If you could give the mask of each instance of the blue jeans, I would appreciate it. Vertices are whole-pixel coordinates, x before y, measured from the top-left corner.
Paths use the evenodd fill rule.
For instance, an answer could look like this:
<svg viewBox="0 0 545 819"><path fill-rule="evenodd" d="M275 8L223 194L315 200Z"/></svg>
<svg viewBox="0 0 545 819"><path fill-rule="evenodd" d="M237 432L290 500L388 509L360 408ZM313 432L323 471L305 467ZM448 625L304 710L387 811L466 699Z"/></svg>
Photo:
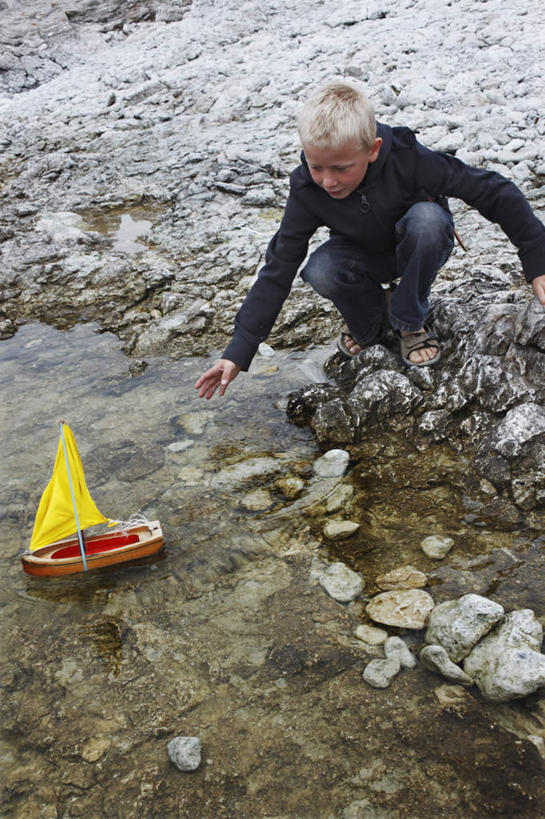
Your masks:
<svg viewBox="0 0 545 819"><path fill-rule="evenodd" d="M311 254L300 276L321 295L333 302L343 317L352 337L362 345L370 344L380 333L386 306L385 290L381 285L399 278L399 282L392 295L390 307L390 324L396 330L416 331L422 327L428 314L430 289L439 269L447 260L453 248L453 220L451 214L434 202L420 202L413 205L395 225L396 247L394 253L378 255L367 253L364 248L340 236L332 237Z"/></svg>

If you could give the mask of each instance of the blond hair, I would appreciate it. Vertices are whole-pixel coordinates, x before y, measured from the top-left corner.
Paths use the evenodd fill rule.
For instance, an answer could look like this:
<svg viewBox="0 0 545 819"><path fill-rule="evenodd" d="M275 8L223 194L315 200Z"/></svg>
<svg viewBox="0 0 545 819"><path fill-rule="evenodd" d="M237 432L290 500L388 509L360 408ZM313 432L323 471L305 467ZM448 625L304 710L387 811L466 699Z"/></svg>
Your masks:
<svg viewBox="0 0 545 819"><path fill-rule="evenodd" d="M301 109L298 119L298 130L302 144L310 144L320 147L334 148L354 140L362 150L371 150L376 137L376 123L373 108L363 91L353 85L343 81L334 81L322 86L314 91Z"/></svg>

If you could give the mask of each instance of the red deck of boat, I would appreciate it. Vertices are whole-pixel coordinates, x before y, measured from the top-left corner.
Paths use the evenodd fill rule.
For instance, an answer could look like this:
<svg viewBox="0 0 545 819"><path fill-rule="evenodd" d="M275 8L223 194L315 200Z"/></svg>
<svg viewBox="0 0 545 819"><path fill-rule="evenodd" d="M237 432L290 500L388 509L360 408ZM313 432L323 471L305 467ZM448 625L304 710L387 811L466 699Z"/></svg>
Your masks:
<svg viewBox="0 0 545 819"><path fill-rule="evenodd" d="M85 554L90 555L111 550L136 543L140 540L138 534L124 535L122 534L117 536L100 538L85 544ZM50 555L50 559L63 559L80 556L80 546L77 544L64 547L57 550Z"/></svg>

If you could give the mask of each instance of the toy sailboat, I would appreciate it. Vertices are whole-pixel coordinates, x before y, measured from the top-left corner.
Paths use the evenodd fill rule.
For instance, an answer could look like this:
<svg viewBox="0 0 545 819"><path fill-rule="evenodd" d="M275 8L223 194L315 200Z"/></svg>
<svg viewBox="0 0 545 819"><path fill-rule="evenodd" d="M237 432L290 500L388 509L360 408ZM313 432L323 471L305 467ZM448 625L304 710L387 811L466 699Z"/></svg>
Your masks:
<svg viewBox="0 0 545 819"><path fill-rule="evenodd" d="M22 556L23 570L29 574L43 576L61 576L108 566L156 554L165 545L159 521L136 520L121 524L104 517L97 508L87 488L82 464L72 431L64 422L60 422L60 438L52 477L42 495L36 516L30 547ZM84 528L104 523L118 527L110 532L84 536Z"/></svg>

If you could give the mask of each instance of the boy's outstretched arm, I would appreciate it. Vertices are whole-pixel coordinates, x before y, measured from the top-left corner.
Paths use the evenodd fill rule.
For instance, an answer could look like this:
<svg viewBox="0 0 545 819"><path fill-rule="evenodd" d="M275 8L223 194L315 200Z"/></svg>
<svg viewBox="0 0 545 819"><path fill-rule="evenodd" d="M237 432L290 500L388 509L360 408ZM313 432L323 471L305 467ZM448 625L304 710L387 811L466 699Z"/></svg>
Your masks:
<svg viewBox="0 0 545 819"><path fill-rule="evenodd" d="M541 304L545 306L545 273L544 275L538 276L532 279L531 283L533 292L536 297L537 297Z"/></svg>
<svg viewBox="0 0 545 819"><path fill-rule="evenodd" d="M209 399L213 396L217 388L220 387L219 395L223 396L230 382L234 380L241 370L241 367L229 360L225 359L219 359L213 366L200 376L195 385L195 389L199 390L199 397L205 397Z"/></svg>

